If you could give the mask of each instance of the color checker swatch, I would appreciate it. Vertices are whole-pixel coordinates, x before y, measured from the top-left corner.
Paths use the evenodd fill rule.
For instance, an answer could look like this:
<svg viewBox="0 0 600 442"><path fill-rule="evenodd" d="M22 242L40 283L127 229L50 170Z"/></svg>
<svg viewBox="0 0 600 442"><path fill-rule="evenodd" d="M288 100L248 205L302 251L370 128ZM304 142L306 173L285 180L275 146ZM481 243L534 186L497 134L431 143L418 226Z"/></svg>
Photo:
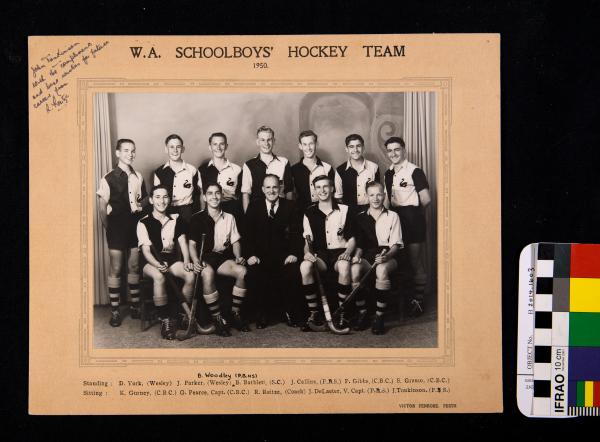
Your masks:
<svg viewBox="0 0 600 442"><path fill-rule="evenodd" d="M526 416L542 417L600 416L600 244L562 244L540 243L526 246L521 253L519 267L519 326L517 372L517 396L519 408Z"/></svg>

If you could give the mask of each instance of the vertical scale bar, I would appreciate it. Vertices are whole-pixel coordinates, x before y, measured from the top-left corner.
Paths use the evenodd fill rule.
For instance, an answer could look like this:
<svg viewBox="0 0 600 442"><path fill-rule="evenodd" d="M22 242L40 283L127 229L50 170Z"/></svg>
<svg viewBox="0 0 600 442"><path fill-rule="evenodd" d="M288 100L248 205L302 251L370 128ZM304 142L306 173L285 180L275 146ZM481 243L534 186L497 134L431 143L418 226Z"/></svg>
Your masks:
<svg viewBox="0 0 600 442"><path fill-rule="evenodd" d="M576 398L577 402L577 407L584 407L585 405L585 381L577 381L577 394Z"/></svg>
<svg viewBox="0 0 600 442"><path fill-rule="evenodd" d="M552 302L554 267L554 244L541 243L537 245L536 263L535 267L536 273L534 304L535 318L534 341L534 415L539 416L551 416L552 406Z"/></svg>
<svg viewBox="0 0 600 442"><path fill-rule="evenodd" d="M593 405L595 407L600 407L600 381L594 381L594 388L593 392L594 396Z"/></svg>
<svg viewBox="0 0 600 442"><path fill-rule="evenodd" d="M533 416L533 395L534 381L533 377L534 351L534 307L535 281L535 267L537 252L537 244L530 244L521 251L519 262L519 285L518 308L518 341L517 364L517 403L520 411L526 416Z"/></svg>
<svg viewBox="0 0 600 442"><path fill-rule="evenodd" d="M585 407L593 407L594 398L593 391L593 381L586 381L584 382L585 388L585 399L584 401Z"/></svg>

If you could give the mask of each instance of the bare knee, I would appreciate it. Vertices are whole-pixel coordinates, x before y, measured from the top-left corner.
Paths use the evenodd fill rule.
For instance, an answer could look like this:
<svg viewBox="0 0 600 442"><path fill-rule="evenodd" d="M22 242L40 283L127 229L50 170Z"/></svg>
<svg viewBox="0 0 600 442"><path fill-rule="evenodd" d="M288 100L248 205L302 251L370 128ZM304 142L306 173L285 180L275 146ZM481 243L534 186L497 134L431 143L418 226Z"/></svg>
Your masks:
<svg viewBox="0 0 600 442"><path fill-rule="evenodd" d="M306 276L312 273L314 264L310 261L304 260L300 265L300 269L302 276Z"/></svg>

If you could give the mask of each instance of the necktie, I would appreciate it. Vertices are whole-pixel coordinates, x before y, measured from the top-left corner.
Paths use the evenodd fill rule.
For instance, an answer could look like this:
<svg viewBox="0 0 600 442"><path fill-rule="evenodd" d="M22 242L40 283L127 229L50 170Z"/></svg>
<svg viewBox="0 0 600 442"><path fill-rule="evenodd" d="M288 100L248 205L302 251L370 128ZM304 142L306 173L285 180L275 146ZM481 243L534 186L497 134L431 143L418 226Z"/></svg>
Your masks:
<svg viewBox="0 0 600 442"><path fill-rule="evenodd" d="M274 218L275 214L274 208L275 206L275 202L270 202L271 206L269 212L269 216L270 218Z"/></svg>

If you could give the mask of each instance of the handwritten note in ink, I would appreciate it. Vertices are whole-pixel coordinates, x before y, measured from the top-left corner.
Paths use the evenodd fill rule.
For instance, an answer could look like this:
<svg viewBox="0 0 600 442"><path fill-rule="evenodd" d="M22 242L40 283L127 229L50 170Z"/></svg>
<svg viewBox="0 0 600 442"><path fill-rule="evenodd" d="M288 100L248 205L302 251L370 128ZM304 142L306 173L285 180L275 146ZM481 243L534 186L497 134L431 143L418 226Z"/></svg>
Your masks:
<svg viewBox="0 0 600 442"><path fill-rule="evenodd" d="M98 43L81 43L77 42L48 53L30 66L31 72L31 79L33 107L37 109L43 109L47 113L60 110L72 100L67 88L72 74L82 66L88 65L109 44L108 40Z"/></svg>

